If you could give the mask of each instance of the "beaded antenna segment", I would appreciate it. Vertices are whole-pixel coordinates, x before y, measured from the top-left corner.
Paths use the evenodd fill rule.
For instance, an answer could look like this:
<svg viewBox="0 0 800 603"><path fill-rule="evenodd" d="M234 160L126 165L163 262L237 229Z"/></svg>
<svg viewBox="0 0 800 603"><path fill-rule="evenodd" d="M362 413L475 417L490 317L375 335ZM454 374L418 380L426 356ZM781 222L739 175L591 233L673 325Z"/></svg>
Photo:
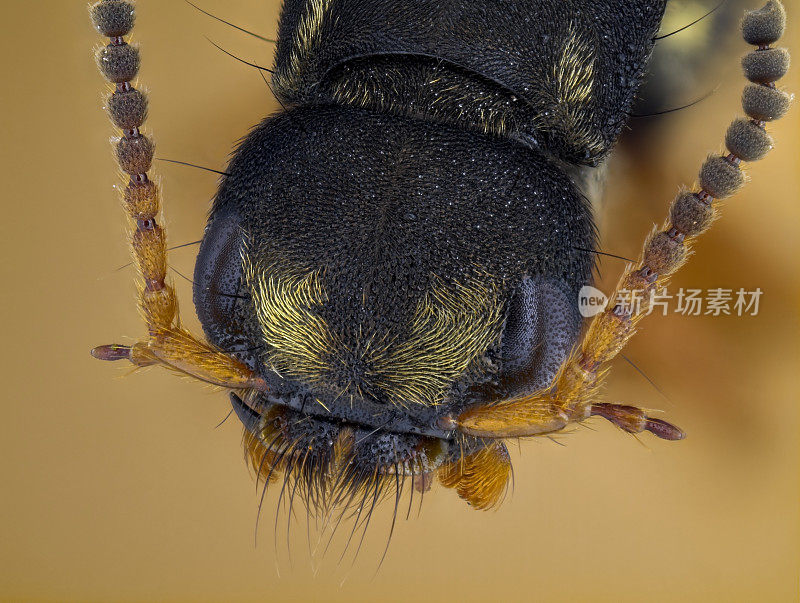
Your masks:
<svg viewBox="0 0 800 603"><path fill-rule="evenodd" d="M154 143L140 129L145 121L148 105L146 95L132 85L140 66L139 48L124 40L134 26L135 12L133 3L125 0L103 0L90 7L90 14L95 27L100 34L109 38L108 44L99 48L96 55L97 64L104 77L115 86L107 101L108 112L113 124L122 130L115 147L115 155L120 168L129 179L122 195L122 205L132 224L131 250L138 277L138 299L140 311L148 330L148 337L130 346L114 344L95 347L91 353L96 358L110 361L126 359L139 367L158 364L214 385L236 389L259 387L263 382L243 364L192 335L180 326L177 301L174 290L167 282L166 232L160 224L160 187L148 175L154 155Z"/></svg>
<svg viewBox="0 0 800 603"><path fill-rule="evenodd" d="M309 319L308 306L322 306L327 300L315 277L286 276L262 266L250 280L246 254L223 254L238 224L230 215L219 218L220 241L211 242L222 268L241 262L248 280L275 287L252 288L259 327L273 342L286 335L285 353L275 367L258 357L248 365L182 328L175 291L167 281L167 240L162 218L160 186L149 174L155 145L142 130L148 111L147 97L132 84L140 69L139 49L125 40L135 24L134 3L128 0L103 0L90 7L91 21L108 42L97 51L97 66L113 87L106 104L112 123L122 131L114 146L117 163L128 179L121 200L132 227L131 250L137 272L138 304L148 334L134 345L104 345L91 350L94 357L110 361L127 359L137 366L158 365L231 391L232 406L246 428L245 447L257 476L268 484L282 471L293 497L295 488L316 509L355 505L359 514L393 488L399 498L404 477L410 476L414 491L425 492L435 477L478 509L491 509L501 500L511 474L511 462L502 439L551 434L596 415L631 433L649 432L665 440L682 440L684 432L667 421L650 417L642 408L602 402L600 391L611 364L635 332L640 320L647 314L652 297L686 261L694 241L717 218L721 200L737 192L746 181L741 162L761 160L773 146L765 124L786 114L792 97L775 85L789 69L789 53L773 46L785 30L785 10L778 0L770 0L762 9L745 14L742 24L743 38L756 48L741 60L748 83L741 98L746 117L733 120L725 135L726 154L709 156L700 169L696 188L680 192L671 203L666 221L646 238L638 261L623 273L612 298L624 291L641 291L642 305L635 310L618 303L595 316L579 342L577 328L544 380L529 389L490 390L483 398L469 398L455 406L438 405L454 376L442 377L444 363L428 363L436 369L425 373L412 345L401 375L423 376L437 393L418 426L388 403L390 420L378 422L375 401L360 415L344 413L317 398L307 409L305 396L279 396L271 372L303 377L298 358L308 358L307 345L325 326L325 322ZM327 11L336 3L308 2L308 19L301 19L299 45L288 64L301 68L313 34L319 33ZM443 324L472 323L467 317L487 315L479 308L483 292L469 297L460 289L455 309L465 305L470 312L436 314L433 301L422 308L435 316L457 316ZM440 360L445 350L460 358L454 327L432 343L427 359ZM281 320L288 314L301 316L305 328L289 331ZM497 310L481 338L493 339L501 312ZM275 118L290 130L295 125L290 108ZM404 440L403 455L378 441L379 437L390 443ZM466 372L466 362L451 362L456 377ZM270 303L290 296L285 291L294 291L297 304ZM324 368L328 348L311 358ZM214 333L203 323L210 340L229 349ZM430 322L420 321L420 348ZM358 364L357 378L375 367ZM589 61L589 51L577 53L579 63ZM263 364L261 375L249 368ZM294 227L294 212L285 223ZM447 294L432 299L448 302ZM301 121L298 132L308 135Z"/></svg>
<svg viewBox="0 0 800 603"><path fill-rule="evenodd" d="M580 422L591 416L603 417L629 433L648 431L662 439L679 440L685 437L684 432L668 422L650 417L641 409L630 406L597 402L598 392L611 362L633 335L639 322L648 312L652 292L662 287L687 259L694 239L707 229L720 212L719 201L736 193L746 183L741 161L759 161L772 147L772 140L765 128L766 122L783 117L793 98L774 84L785 75L789 67L789 52L784 48L773 48L785 29L786 16L784 8L778 0L770 0L762 9L746 13L742 23L744 41L757 47L742 59L744 74L751 83L745 87L742 98L743 109L747 117L734 120L726 132L725 141L728 153L722 156L709 156L700 169L697 191L680 193L671 204L668 217L661 229L650 234L635 265L624 273L610 299L618 299L620 291L641 291L643 302L636 312L617 303L594 318L581 343L564 365L550 390L510 400L499 400L494 404L472 408L445 422L451 427L471 435L490 438L519 437L545 434L560 430L572 422Z"/></svg>

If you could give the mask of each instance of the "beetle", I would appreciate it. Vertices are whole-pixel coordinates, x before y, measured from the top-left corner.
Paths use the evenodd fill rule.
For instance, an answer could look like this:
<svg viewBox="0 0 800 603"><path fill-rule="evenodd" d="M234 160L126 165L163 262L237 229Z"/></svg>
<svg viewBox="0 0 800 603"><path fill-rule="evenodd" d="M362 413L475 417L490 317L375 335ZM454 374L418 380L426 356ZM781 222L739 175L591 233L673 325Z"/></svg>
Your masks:
<svg viewBox="0 0 800 603"><path fill-rule="evenodd" d="M91 351L96 358L162 366L230 390L230 401L246 432L246 448L256 472L268 484L283 476L282 490L320 513L357 508L357 520L390 491L399 499L405 484L424 493L435 478L477 509L493 508L503 497L512 470L505 439L549 435L598 415L630 433L648 432L665 440L682 440L684 431L635 407L603 402L599 392L609 367L647 311L649 294L665 285L718 212L717 200L730 196L745 183L741 162L761 159L773 145L764 125L787 112L791 97L774 85L788 70L788 51L773 47L785 28L785 10L776 0L744 16L743 36L756 49L743 58L745 119L734 120L726 135L727 154L709 156L700 171L698 187L677 194L662 227L649 235L638 260L625 271L616 290L641 290L645 303L636 310L612 303L585 325L577 305L579 290L591 282L596 244L591 206L604 167L634 102L667 3L643 0L564 3L541 0L463 3L428 0L286 0L280 19L274 66L266 71L283 111L262 121L240 144L222 178L206 228L194 272L194 304L206 338L195 337L180 325L174 291L166 279L166 234L160 223L160 189L148 175L155 147L142 131L148 99L131 84L139 69L138 49L124 40L134 25L133 4L126 0L101 0L90 9L97 30L111 40L97 54L101 72L117 87L107 101L112 122L123 131L115 149L121 170L130 177L122 201L133 225L131 247L140 278L139 306L149 334L134 346L105 345Z"/></svg>

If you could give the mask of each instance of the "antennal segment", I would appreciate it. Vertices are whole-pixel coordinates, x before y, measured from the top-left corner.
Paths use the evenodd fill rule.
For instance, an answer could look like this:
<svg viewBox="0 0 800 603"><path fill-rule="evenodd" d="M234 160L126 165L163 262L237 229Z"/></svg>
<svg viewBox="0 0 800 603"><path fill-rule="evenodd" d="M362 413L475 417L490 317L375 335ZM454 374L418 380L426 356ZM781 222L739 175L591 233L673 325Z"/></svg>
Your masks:
<svg viewBox="0 0 800 603"><path fill-rule="evenodd" d="M124 37L130 33L135 22L134 3L127 0L101 0L90 7L90 15L95 27L100 34L109 38L108 44L97 49L96 60L101 73L115 88L106 101L110 119L123 132L116 142L115 155L120 168L129 179L122 195L122 203L132 225L131 250L138 274L139 308L149 332L148 338L131 346L111 344L92 349L92 355L99 359L112 361L126 359L139 366L158 364L208 383L225 387L265 389L264 381L239 361L193 336L180 326L174 289L165 282L167 266L165 229L159 225L158 217L161 211L160 187L148 177L155 150L153 141L140 131L146 117L148 105L146 96L132 85L141 65L138 47L127 42Z"/></svg>
<svg viewBox="0 0 800 603"><path fill-rule="evenodd" d="M559 430L569 422L581 421L592 415L602 416L629 432L651 431L658 437L671 440L682 439L684 433L667 422L653 419L633 407L597 403L599 389L612 361L634 334L639 321L647 314L656 287L663 287L688 257L693 240L709 227L719 212L718 201L737 193L746 181L741 162L762 159L772 147L772 140L765 128L765 122L780 118L788 109L792 96L776 87L775 82L785 75L789 66L789 54L786 49L770 47L782 36L785 26L785 10L778 0L770 0L762 9L746 13L742 23L742 31L745 41L758 47L742 59L744 74L751 83L746 86L742 99L743 109L749 119L735 119L724 136L728 153L721 156L710 155L700 168L697 191L680 193L671 204L668 218L660 230L653 231L646 240L639 260L623 274L611 299L620 299L623 291L641 291L641 305L634 309L619 303L595 316L581 343L564 366L550 389L531 395L467 409L457 418L446 417L448 425L468 434L484 437L515 437L544 434Z"/></svg>
<svg viewBox="0 0 800 603"><path fill-rule="evenodd" d="M160 210L160 189L148 176L154 153L154 144L140 129L147 115L147 97L131 84L141 66L138 47L127 43L124 38L131 30L135 21L134 3L123 0L104 0L91 7L90 12L96 29L111 40L97 51L96 58L100 71L116 88L107 100L108 113L113 123L123 131L116 143L115 153L120 169L130 177L123 194L123 205L134 229L132 240L132 255L142 281L139 296L139 307L150 331L170 327L176 315L177 305L173 289L165 283L166 271L166 233L156 220Z"/></svg>
<svg viewBox="0 0 800 603"><path fill-rule="evenodd" d="M781 117L787 110L791 100L790 94L777 89L775 82L785 75L789 66L789 54L786 49L770 47L781 37L785 27L785 10L779 1L770 0L761 10L747 12L741 24L744 40L758 47L741 59L745 77L752 82L743 91L743 108L749 119L735 119L728 128L725 139L728 154L720 156L709 156L702 166L698 175L699 191L680 193L671 205L668 218L661 231L652 233L645 243L639 262L624 274L614 295L623 290L643 291L643 303L636 313L617 305L595 317L584 340L577 364L582 376L579 381L595 379L600 369L616 356L635 331L636 324L647 313L651 291L664 285L688 257L692 241L710 226L719 210L716 200L727 198L737 192L745 182L745 176L741 169L741 162L760 160L772 147L772 140L765 130L765 122ZM589 408L584 401L579 406Z"/></svg>

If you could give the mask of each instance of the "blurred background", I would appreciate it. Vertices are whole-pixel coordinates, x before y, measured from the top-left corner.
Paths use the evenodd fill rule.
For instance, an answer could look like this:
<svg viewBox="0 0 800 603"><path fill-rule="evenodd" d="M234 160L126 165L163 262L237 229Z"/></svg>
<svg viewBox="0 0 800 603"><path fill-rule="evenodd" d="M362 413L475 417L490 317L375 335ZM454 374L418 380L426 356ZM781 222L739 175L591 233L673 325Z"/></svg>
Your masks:
<svg viewBox="0 0 800 603"><path fill-rule="evenodd" d="M651 316L625 353L661 390L662 394L622 359L612 372L606 398L662 410L689 434L682 443L632 438L599 421L552 442L545 439L514 446L515 490L498 512L475 512L449 491L433 486L418 517L399 522L381 571L375 572L389 530L389 508L374 519L358 561L337 563L341 549L312 560L302 512L287 539L284 514L274 536L275 493L267 496L257 544L253 541L259 495L242 457L240 425L233 419L215 428L229 411L227 396L156 370L131 374L126 366L94 362L87 351L100 343L133 341L141 335L130 268L124 221L113 186L118 182L108 140L113 132L101 107L104 84L93 63L92 47L101 42L90 27L84 0L4 0L0 19L3 199L2 248L3 381L6 385L0 429L0 518L0 598L5 600L206 601L540 600L545 601L797 601L800 560L800 401L798 305L800 298L800 109L770 128L777 142L773 155L747 169L753 181L725 206L721 220L699 241L693 260L678 274L670 288L762 288L760 311L756 317ZM715 29L712 20L658 43L656 75L642 95L647 112L686 103L719 86L711 97L691 108L656 118L634 120L610 166L610 183L600 221L602 250L635 258L645 233L665 216L667 204L682 183L690 184L707 152L719 149L727 123L740 111L739 56L748 50L735 29L743 2L730 2L719 11L730 27ZM159 155L223 170L234 142L277 106L257 72L215 50L204 35L245 59L271 64L272 48L204 16L180 0L140 0L135 39L142 44L142 81L152 93L148 131L155 133ZM168 230L172 245L199 240L216 184L215 174L161 162ZM202 0L202 8L270 37L275 33L279 3L266 0ZM698 17L714 3L672 1L665 32ZM789 0L790 27L784 42L799 57L800 5ZM610 290L624 264L608 257L600 263L600 289ZM183 274L192 274L196 246L172 251L171 262ZM188 325L195 328L189 284L174 276ZM797 68L782 84L800 92Z"/></svg>

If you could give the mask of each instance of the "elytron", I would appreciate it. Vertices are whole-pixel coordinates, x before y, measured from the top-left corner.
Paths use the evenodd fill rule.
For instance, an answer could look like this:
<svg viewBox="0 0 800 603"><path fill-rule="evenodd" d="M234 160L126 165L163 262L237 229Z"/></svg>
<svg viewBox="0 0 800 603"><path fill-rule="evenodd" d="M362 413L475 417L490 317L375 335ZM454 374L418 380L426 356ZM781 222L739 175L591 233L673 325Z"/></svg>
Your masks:
<svg viewBox="0 0 800 603"><path fill-rule="evenodd" d="M245 430L246 451L258 475L268 484L283 478L282 489L316 512L369 508L389 492L426 491L435 479L479 510L498 504L509 482L511 464L504 440L552 434L597 415L629 433L647 432L666 440L682 440L683 430L638 408L603 402L602 385L611 364L648 310L648 293L662 288L687 258L694 240L718 217L720 202L744 185L743 163L763 158L773 144L764 126L787 112L792 97L774 84L789 70L789 52L775 46L785 27L784 7L776 0L744 16L741 33L754 48L741 60L747 83L742 98L745 117L734 120L725 135L726 152L709 156L700 169L697 184L675 196L663 225L648 235L638 260L624 271L616 289L644 292L638 312L613 303L584 325L577 306L579 289L591 282L596 242L590 199L636 97L665 10L666 0L473 0L285 0L272 68L262 67L283 110L261 122L239 145L220 182L194 269L194 304L206 337L192 335L180 325L174 291L167 279L167 245L158 184L148 176L155 147L141 129L147 113L147 97L132 84L139 70L139 49L125 40L135 21L132 1L102 0L90 9L95 28L110 41L98 51L98 66L114 88L106 103L112 122L123 131L115 146L119 166L129 179L121 201L132 225L131 251L139 274L138 303L148 334L133 346L105 345L91 351L100 360L128 360L138 367L157 365L226 389Z"/></svg>

